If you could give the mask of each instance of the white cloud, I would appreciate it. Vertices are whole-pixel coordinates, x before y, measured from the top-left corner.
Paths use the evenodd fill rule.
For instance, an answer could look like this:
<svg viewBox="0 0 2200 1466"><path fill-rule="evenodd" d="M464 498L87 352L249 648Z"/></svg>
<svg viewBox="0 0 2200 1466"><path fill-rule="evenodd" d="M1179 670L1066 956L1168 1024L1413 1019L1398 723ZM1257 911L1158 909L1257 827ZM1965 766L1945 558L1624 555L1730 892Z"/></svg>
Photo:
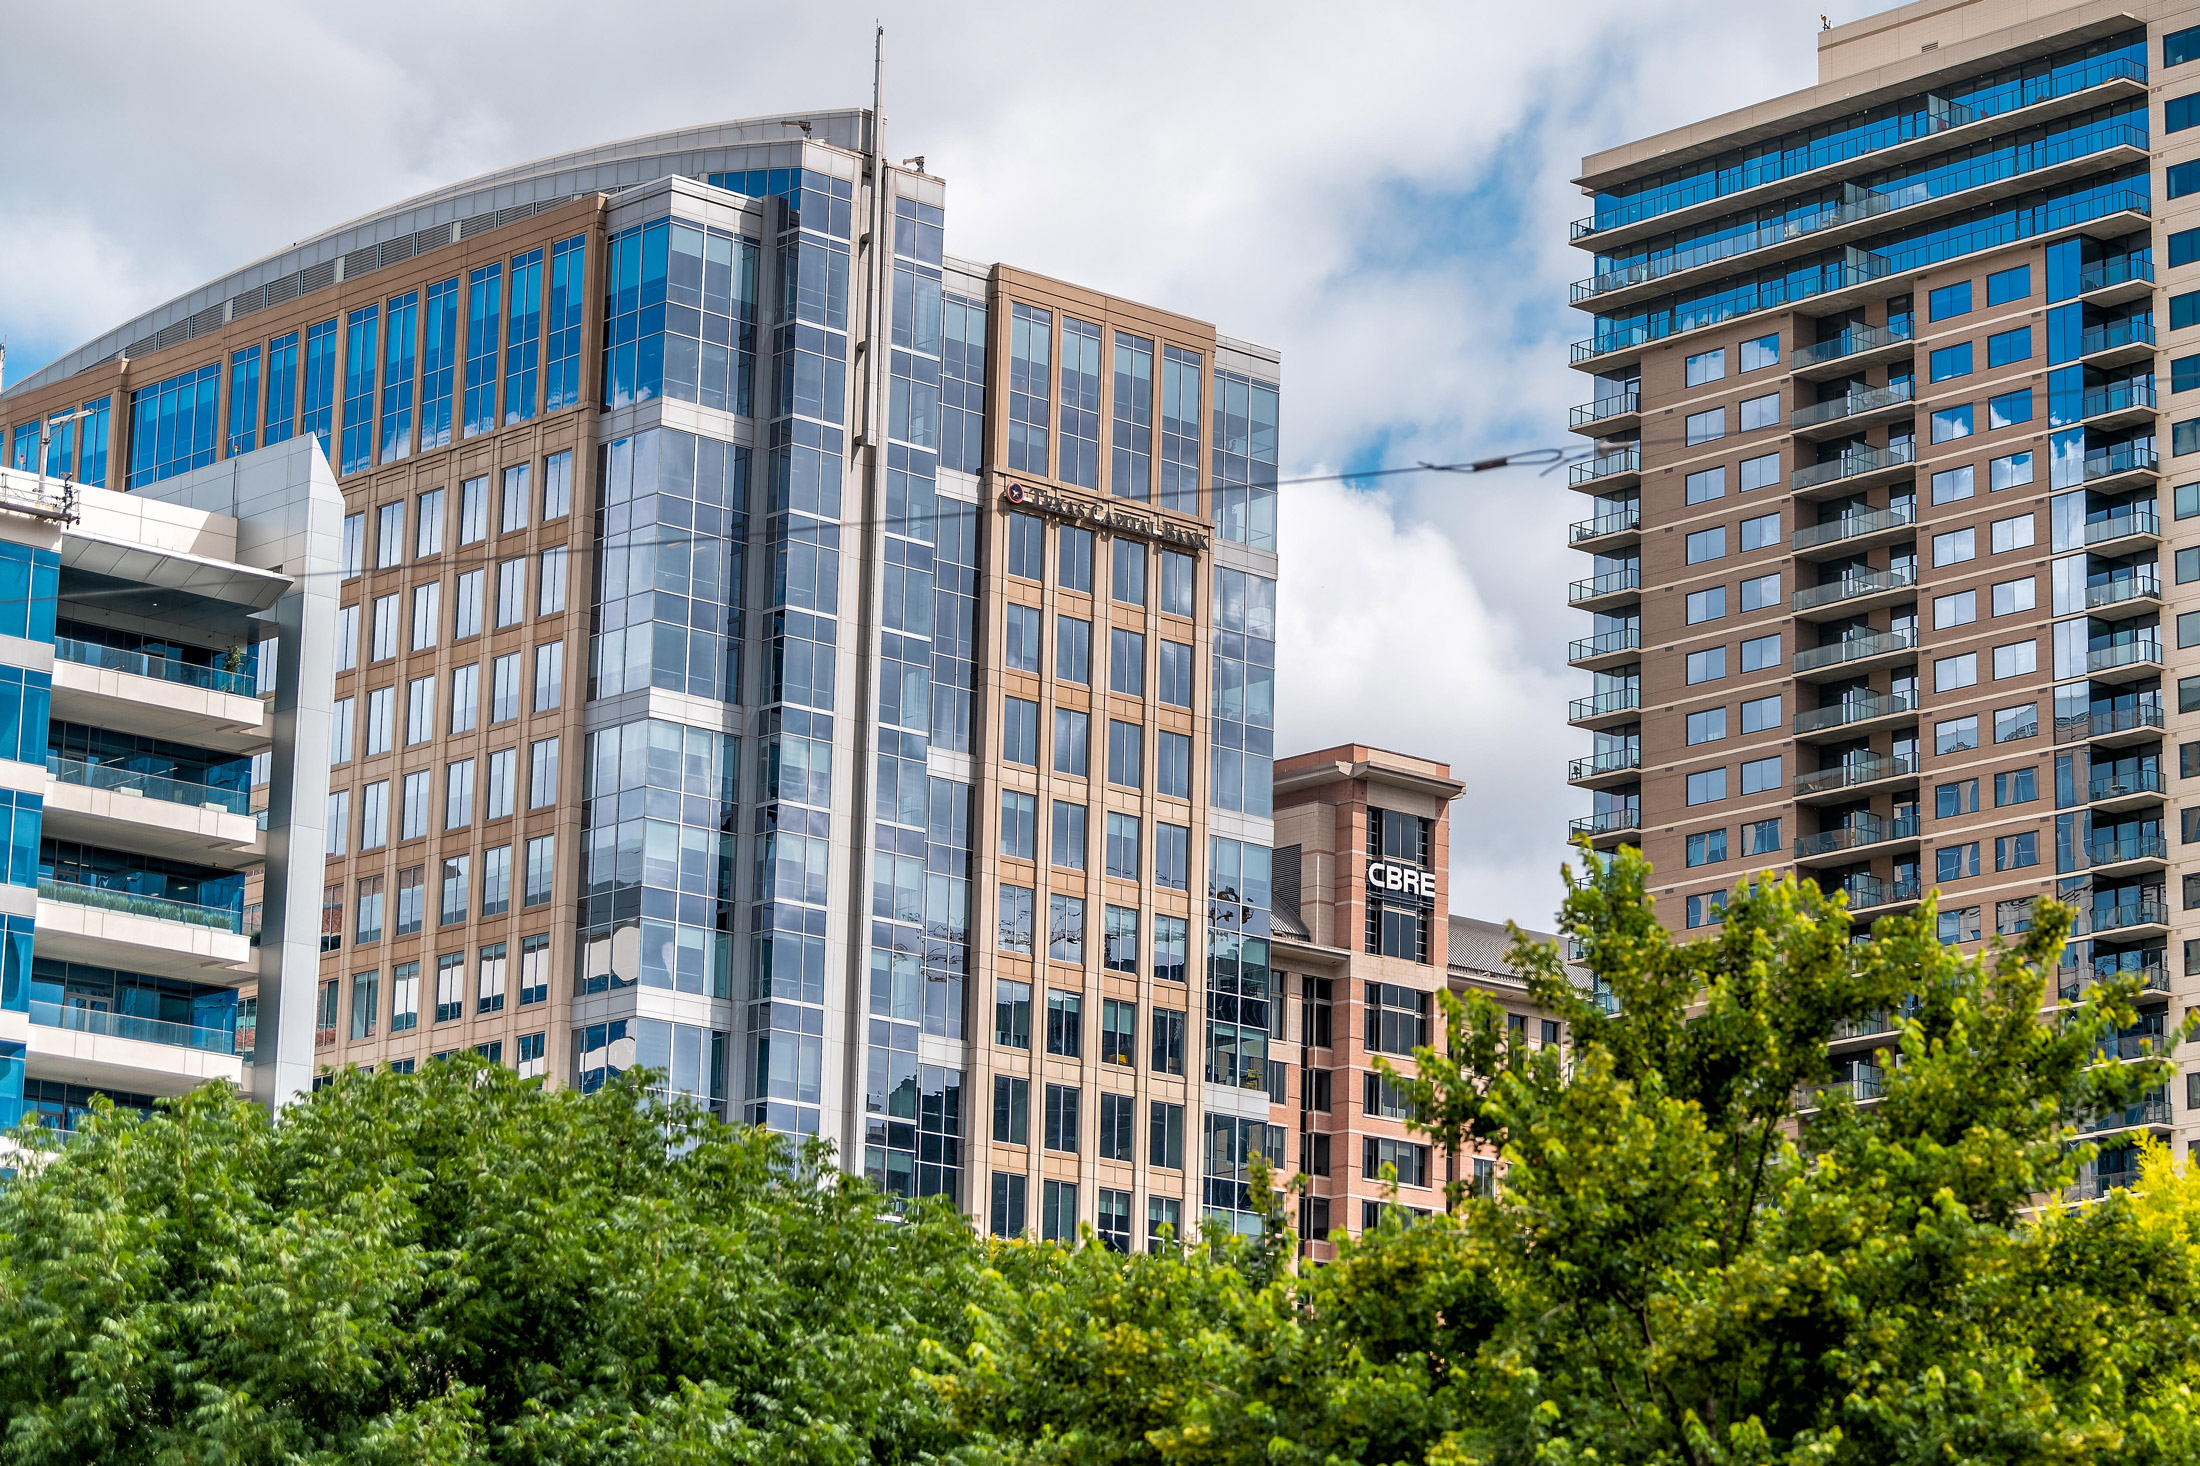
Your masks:
<svg viewBox="0 0 2200 1466"><path fill-rule="evenodd" d="M1319 463L1461 459L1565 441L1565 408L1591 395L1564 355L1586 321L1563 302L1590 259L1565 245L1567 221L1589 210L1567 181L1584 153L1810 82L1818 9L1788 0L1576 0L1555 6L1127 2L1093 6L626 3L399 0L366 10L210 0L194 7L17 6L9 42L21 57L99 56L97 88L71 65L14 66L0 112L12 144L0 158L0 334L14 338L11 376L246 260L412 193L531 157L693 122L867 103L873 14L889 27L889 147L949 179L949 250L1099 285L1283 349L1285 473ZM1455 899L1476 914L1549 913L1550 865L1565 814L1586 804L1563 785L1560 758L1584 743L1564 726L1564 640L1584 630L1564 607L1564 524L1585 510L1559 479L1511 473L1468 480L1391 481L1383 498L1286 490L1285 537L1301 562L1286 572L1280 697L1285 738L1403 743L1472 771L1454 851L1475 862ZM1439 686L1372 631L1371 603L1442 627ZM1836 0L1838 19L1879 7Z"/></svg>

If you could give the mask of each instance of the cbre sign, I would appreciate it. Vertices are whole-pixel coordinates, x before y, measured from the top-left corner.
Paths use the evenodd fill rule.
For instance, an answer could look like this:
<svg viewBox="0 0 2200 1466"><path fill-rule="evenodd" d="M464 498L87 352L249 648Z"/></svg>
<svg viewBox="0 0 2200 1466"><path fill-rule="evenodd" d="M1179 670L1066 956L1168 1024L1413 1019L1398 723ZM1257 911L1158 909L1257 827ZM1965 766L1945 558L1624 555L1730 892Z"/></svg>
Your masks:
<svg viewBox="0 0 2200 1466"><path fill-rule="evenodd" d="M1368 864L1367 885L1371 894L1380 893L1410 896L1424 903L1432 903L1436 894L1436 873L1414 866L1386 861L1377 861Z"/></svg>

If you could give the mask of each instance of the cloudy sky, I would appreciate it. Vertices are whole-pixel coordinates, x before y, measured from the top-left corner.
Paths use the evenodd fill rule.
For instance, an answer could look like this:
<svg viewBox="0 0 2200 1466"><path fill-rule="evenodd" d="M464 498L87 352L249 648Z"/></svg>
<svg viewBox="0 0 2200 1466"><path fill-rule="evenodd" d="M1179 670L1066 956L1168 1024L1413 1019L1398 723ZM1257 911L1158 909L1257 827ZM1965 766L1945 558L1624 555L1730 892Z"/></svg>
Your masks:
<svg viewBox="0 0 2200 1466"><path fill-rule="evenodd" d="M1588 259L1563 243L1585 201L1568 183L1583 153L1811 83L1822 0L1558 0L1551 4L1329 4L887 5L437 0L342 7L222 0L205 7L12 4L5 29L18 56L97 56L96 85L76 65L13 66L0 109L10 143L0 163L0 332L16 377L142 310L294 240L418 191L547 153L695 122L869 103L872 15L889 27L888 146L949 180L948 249L967 259L1010 262L1181 311L1285 352L1284 473L1467 458L1565 442L1566 408L1590 394L1564 358L1586 319L1562 304ZM1585 504L1557 476L1391 478L1378 493L1320 485L1284 489L1279 749L1361 740L1450 761L1468 790L1454 811L1454 909L1542 925L1555 903L1565 820L1587 804L1564 784L1564 760L1587 747L1564 723L1564 700L1587 690L1562 650L1586 623L1564 607L1564 581L1582 572L1562 538ZM1884 7L1875 0L1829 0L1836 23Z"/></svg>

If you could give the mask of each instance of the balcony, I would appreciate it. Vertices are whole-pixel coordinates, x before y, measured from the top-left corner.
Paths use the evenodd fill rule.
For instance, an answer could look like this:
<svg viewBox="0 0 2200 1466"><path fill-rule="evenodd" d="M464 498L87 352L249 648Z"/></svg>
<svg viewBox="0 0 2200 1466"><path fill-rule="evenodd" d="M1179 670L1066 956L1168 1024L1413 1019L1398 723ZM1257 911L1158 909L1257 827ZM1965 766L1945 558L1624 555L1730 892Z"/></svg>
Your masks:
<svg viewBox="0 0 2200 1466"><path fill-rule="evenodd" d="M1915 394L1914 381L1906 378L1888 386L1851 392L1841 397L1798 408L1790 416L1790 429L1799 436L1807 438L1830 436L1908 414L1913 410Z"/></svg>
<svg viewBox="0 0 2200 1466"><path fill-rule="evenodd" d="M2087 655L2086 674L2096 680L2113 685L2160 674L2163 661L2161 643L2152 639L2140 639L2090 650Z"/></svg>
<svg viewBox="0 0 2200 1466"><path fill-rule="evenodd" d="M180 901L110 888L57 880L41 876L38 888L40 898L242 935L242 910L208 907Z"/></svg>
<svg viewBox="0 0 2200 1466"><path fill-rule="evenodd" d="M2166 934L2170 918L2166 903L2158 898L2146 897L2112 906L2097 906L2082 909L2072 931L2073 937L2111 933L2130 936Z"/></svg>
<svg viewBox="0 0 2200 1466"><path fill-rule="evenodd" d="M1843 615L1904 599L1913 599L1918 576L1913 562L1884 571L1864 570L1845 573L1833 580L1798 589L1792 594L1792 609L1798 615L1828 611Z"/></svg>
<svg viewBox="0 0 2200 1466"><path fill-rule="evenodd" d="M1834 1080L1824 1084L1797 1088L1793 1100L1793 1108L1799 1112L1809 1112L1823 1108L1830 1097L1843 1094L1856 1103L1866 1103L1884 1098L1884 1073L1880 1066L1857 1064L1848 1078Z"/></svg>
<svg viewBox="0 0 2200 1466"><path fill-rule="evenodd" d="M2089 454L2082 460L2082 481L2102 492L2112 492L2121 487L2120 480L2129 479L2134 483L2154 475L2158 467L2158 456L2152 439L2140 439Z"/></svg>
<svg viewBox="0 0 2200 1466"><path fill-rule="evenodd" d="M1879 1010L1859 1018L1839 1020L1833 1027L1829 1041L1835 1044L1899 1032L1904 1019L1885 1010Z"/></svg>
<svg viewBox="0 0 2200 1466"><path fill-rule="evenodd" d="M1667 231L1686 218L1738 207L1750 195L1793 191L1805 178L1821 185L1961 146L2014 125L2033 125L2129 96L2145 96L2146 64L2115 56L2084 67L2028 79L2018 91L1971 106L1946 102L1930 110L1886 119L1867 131L1819 139L1795 149L1780 149L1736 178L1724 170L1680 190L1623 204L1573 223L1570 238L1575 241L1595 237L1595 248L1654 229ZM2005 116L2009 121L1993 129L1981 124Z"/></svg>
<svg viewBox="0 0 2200 1466"><path fill-rule="evenodd" d="M2079 360L2088 365L2104 368L2151 359L2155 352L2156 337L2151 321L2132 318L2086 329L2081 335Z"/></svg>
<svg viewBox="0 0 2200 1466"><path fill-rule="evenodd" d="M2094 1134L2145 1127L2167 1128L2172 1124L2170 1099L2165 1089L2146 1096L2130 1106L2091 1118L2082 1126L2082 1134Z"/></svg>
<svg viewBox="0 0 2200 1466"><path fill-rule="evenodd" d="M2138 978L2141 998L2151 994L2167 994L2170 990L2170 974L2162 953L2149 951L2137 966L2097 965L2089 972L2075 966L2058 968L2058 997L2065 1002L2076 1002L2088 987L2103 982L2130 977Z"/></svg>
<svg viewBox="0 0 2200 1466"><path fill-rule="evenodd" d="M2138 573L2087 586L2085 603L2088 610L2145 600L2160 600L2161 594L2158 573L2153 566L2141 566Z"/></svg>
<svg viewBox="0 0 2200 1466"><path fill-rule="evenodd" d="M2080 399L2079 421L2088 427L2109 430L2150 420L2155 413L2155 393L2151 380L2131 379L2086 393Z"/></svg>
<svg viewBox="0 0 2200 1466"><path fill-rule="evenodd" d="M1631 567L1606 573L1571 583L1568 602L1575 608L1593 610L1604 609L1638 599L1641 585L1640 568Z"/></svg>
<svg viewBox="0 0 2200 1466"><path fill-rule="evenodd" d="M1863 547L1859 542L1872 542L1917 524L1917 509L1913 498L1881 510L1858 510L1845 512L1835 519L1798 527L1791 536L1791 548L1797 553L1834 546L1848 550Z"/></svg>
<svg viewBox="0 0 2200 1466"><path fill-rule="evenodd" d="M1638 774L1642 766L1639 745L1571 760L1569 764L1568 782L1595 788L1601 784L1623 781L1623 777Z"/></svg>
<svg viewBox="0 0 2200 1466"><path fill-rule="evenodd" d="M266 747L265 706L256 695L254 681L245 674L59 636L53 674L52 715L57 718L145 736L178 741L224 752L252 752Z"/></svg>
<svg viewBox="0 0 2200 1466"><path fill-rule="evenodd" d="M2110 771L2092 774L2087 787L2087 802L2101 812L2112 812L2119 809L2160 802L2166 791L2160 768L2149 765L2122 772Z"/></svg>
<svg viewBox="0 0 2200 1466"><path fill-rule="evenodd" d="M2078 284L2078 298L2095 305L2107 305L2141 298L2151 293L2155 278L2151 260L2125 255L2082 269Z"/></svg>
<svg viewBox="0 0 2200 1466"><path fill-rule="evenodd" d="M1625 482L1640 478L1640 449L1629 448L1621 451L1603 453L1572 465L1569 470L1569 486L1600 493L1609 487L1623 487Z"/></svg>
<svg viewBox="0 0 2200 1466"><path fill-rule="evenodd" d="M1570 430L1598 437L1608 437L1619 431L1639 426L1641 409L1640 392L1636 391L1618 394L1575 407L1571 410Z"/></svg>
<svg viewBox="0 0 2200 1466"><path fill-rule="evenodd" d="M1571 700L1569 707L1569 721L1579 726L1595 727L1600 725L1626 721L1630 717L1639 715L1641 700L1640 687L1627 687L1596 694L1588 698Z"/></svg>
<svg viewBox="0 0 2200 1466"><path fill-rule="evenodd" d="M1805 300L1854 293L1860 297L1866 288L1897 273L1893 264L1886 257L1856 252L1844 260L1819 267L1808 280L1796 282L1776 299L1768 295L1760 304L1745 306L1715 305L1702 315L1659 316L1657 320L1613 329L1573 345L1571 363L1574 367L1599 370L1637 359L1648 344L1705 329L1763 311L1791 307ZM2144 208L2145 195L2134 195Z"/></svg>
<svg viewBox="0 0 2200 1466"><path fill-rule="evenodd" d="M1914 325L1910 320L1881 327L1853 327L1830 340L1795 349L1790 354L1790 369L1797 378L1808 380L1812 375L1842 375L1905 354L1910 350L1914 341Z"/></svg>
<svg viewBox="0 0 2200 1466"><path fill-rule="evenodd" d="M2084 853L2087 864L2097 873L2137 873L2144 870L2159 870L2167 864L2168 841L2160 834L2140 834L2096 842L2088 845Z"/></svg>
<svg viewBox="0 0 2200 1466"><path fill-rule="evenodd" d="M1574 640L1569 643L1569 662L1576 666L1608 671L1615 660L1623 660L1640 650L1641 640L1639 628L1629 627Z"/></svg>
<svg viewBox="0 0 2200 1466"><path fill-rule="evenodd" d="M1863 753L1844 758L1839 764L1807 773L1800 773L1793 779L1793 793L1799 799L1821 798L1845 794L1849 791L1896 781L1914 782L1917 778L1921 761L1916 754L1890 755Z"/></svg>
<svg viewBox="0 0 2200 1466"><path fill-rule="evenodd" d="M2090 550L2112 545L2125 546L2135 549L2144 544L2158 543L2160 536L2159 513L2152 503L2138 503L2100 519L2089 519L2085 526L2084 545Z"/></svg>
<svg viewBox="0 0 2200 1466"><path fill-rule="evenodd" d="M1640 504L1633 504L1618 512L1574 523L1570 530L1570 544L1577 547L1593 541L1602 541L1639 532L1641 525Z"/></svg>
<svg viewBox="0 0 2200 1466"><path fill-rule="evenodd" d="M1792 721L1793 732L1799 737L1837 731L1846 736L1859 726L1897 717L1914 717L1919 707L1919 695L1913 691L1885 694L1861 693L1846 696L1834 705L1796 713Z"/></svg>
<svg viewBox="0 0 2200 1466"><path fill-rule="evenodd" d="M1914 815L1888 820L1875 815L1865 814L1854 817L1840 827L1797 838L1794 843L1794 857L1799 862L1817 861L1876 846L1915 843L1921 837L1921 816Z"/></svg>
<svg viewBox="0 0 2200 1466"><path fill-rule="evenodd" d="M1571 835L1587 835L1594 841L1601 842L1609 840L1619 844L1619 837L1641 828L1641 814L1639 808L1630 807L1572 819L1569 827Z"/></svg>
<svg viewBox="0 0 2200 1466"><path fill-rule="evenodd" d="M33 1000L28 1004L31 1024L221 1055L238 1055L237 1034L230 1029L201 1027L76 1006Z"/></svg>
<svg viewBox="0 0 2200 1466"><path fill-rule="evenodd" d="M1796 468L1791 475L1791 490L1800 493L1835 485L1851 489L1890 479L1912 468L1916 456L1914 443L1905 443L1884 449L1865 448L1854 450L1828 461Z"/></svg>
<svg viewBox="0 0 2200 1466"><path fill-rule="evenodd" d="M1845 674L1916 649L1919 635L1917 628L1913 626L1882 633L1866 633L1845 637L1835 643L1811 648L1799 648L1792 656L1792 670L1798 676L1829 673L1836 669Z"/></svg>
<svg viewBox="0 0 2200 1466"><path fill-rule="evenodd" d="M48 753L46 761L49 776L57 783L134 794L152 800L214 809L241 816L249 814L249 792L137 772L117 765L97 763Z"/></svg>
<svg viewBox="0 0 2200 1466"><path fill-rule="evenodd" d="M257 973L252 941L243 931L242 912L41 877L38 888L37 924L40 955L200 983L246 981Z"/></svg>
<svg viewBox="0 0 2200 1466"><path fill-rule="evenodd" d="M255 679L243 673L64 637L56 637L55 648L57 659L242 697L257 697Z"/></svg>
<svg viewBox="0 0 2200 1466"><path fill-rule="evenodd" d="M1889 881L1870 875L1856 875L1843 881L1839 888L1848 898L1848 906L1851 911L1871 910L1918 902L1923 897L1920 882L1914 877Z"/></svg>
<svg viewBox="0 0 2200 1466"><path fill-rule="evenodd" d="M2101 710L2073 717L2056 719L2054 739L2057 746L2077 742L2094 742L2113 747L2148 741L2159 735L2165 725L2164 714L2159 704L2141 704L2136 706Z"/></svg>

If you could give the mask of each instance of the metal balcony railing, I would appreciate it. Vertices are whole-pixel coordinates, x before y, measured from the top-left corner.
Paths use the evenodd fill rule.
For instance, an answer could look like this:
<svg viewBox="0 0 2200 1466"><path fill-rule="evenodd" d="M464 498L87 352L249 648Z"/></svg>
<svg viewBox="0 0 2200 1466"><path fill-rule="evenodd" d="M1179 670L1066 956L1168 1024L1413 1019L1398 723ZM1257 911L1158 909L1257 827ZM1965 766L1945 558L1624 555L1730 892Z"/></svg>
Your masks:
<svg viewBox="0 0 2200 1466"><path fill-rule="evenodd" d="M1799 735L1917 710L1920 696L1912 690L1887 694L1853 693L1845 696L1836 704L1796 713L1793 720L1793 732Z"/></svg>
<svg viewBox="0 0 2200 1466"><path fill-rule="evenodd" d="M1603 454L1572 465L1569 475L1571 483L1577 485L1619 475L1640 472L1640 450L1630 448L1622 451Z"/></svg>
<svg viewBox="0 0 2200 1466"><path fill-rule="evenodd" d="M1909 562L1884 571L1862 570L1845 572L1833 580L1795 590L1792 597L1793 610L1798 613L1856 598L1911 588L1917 584L1918 575L1915 563Z"/></svg>
<svg viewBox="0 0 2200 1466"><path fill-rule="evenodd" d="M1569 764L1569 781L1641 769L1641 752L1639 746L1621 749L1611 750L1588 757L1571 760Z"/></svg>
<svg viewBox="0 0 2200 1466"><path fill-rule="evenodd" d="M2158 574L2152 566L2140 568L2137 573L2090 585L2086 589L2086 605L2090 610L2133 600L2159 598L2161 591Z"/></svg>
<svg viewBox="0 0 2200 1466"><path fill-rule="evenodd" d="M1894 778L1914 775L1919 771L1920 759L1916 754L1886 755L1866 752L1848 756L1835 765L1807 773L1798 774L1793 781L1793 792L1799 796L1815 795Z"/></svg>
<svg viewBox="0 0 2200 1466"><path fill-rule="evenodd" d="M1916 455L1915 442L1906 442L1882 449L1864 448L1852 450L1825 462L1798 467L1791 475L1791 488L1797 491L1914 463Z"/></svg>
<svg viewBox="0 0 2200 1466"><path fill-rule="evenodd" d="M257 696L254 678L239 671L232 671L66 637L56 637L55 654L60 660L246 697Z"/></svg>
<svg viewBox="0 0 2200 1466"><path fill-rule="evenodd" d="M1569 644L1569 661L1575 661L1639 649L1641 644L1639 627L1628 627L1573 640Z"/></svg>
<svg viewBox="0 0 2200 1466"><path fill-rule="evenodd" d="M1605 716L1639 709L1641 705L1640 687L1626 687L1595 694L1588 698L1572 700L1569 705L1569 717L1574 720Z"/></svg>
<svg viewBox="0 0 2200 1466"><path fill-rule="evenodd" d="M1639 829L1641 825L1641 809L1632 807L1575 818L1570 823L1570 833L1585 834L1593 837Z"/></svg>
<svg viewBox="0 0 2200 1466"><path fill-rule="evenodd" d="M1833 519L1797 528L1791 537L1791 549L1799 551L1916 524L1918 516L1914 498L1880 510L1850 510Z"/></svg>
<svg viewBox="0 0 2200 1466"><path fill-rule="evenodd" d="M2111 771L2092 774L2088 781L2088 801L2096 802L2142 794L2161 794L2165 788L2160 769L2154 766L2145 766L2124 772Z"/></svg>
<svg viewBox="0 0 2200 1466"><path fill-rule="evenodd" d="M49 776L59 783L124 792L156 800L190 806L213 807L239 816L248 812L250 792L129 770L119 765L96 763L49 752L46 762Z"/></svg>
<svg viewBox="0 0 2200 1466"><path fill-rule="evenodd" d="M1878 1066L1858 1064L1848 1078L1835 1080L1825 1084L1797 1088L1793 1107L1801 1111L1822 1108L1829 1096L1843 1093L1859 1103L1884 1098L1884 1071Z"/></svg>
<svg viewBox="0 0 2200 1466"><path fill-rule="evenodd" d="M41 898L235 933L242 931L242 912L238 910L208 907L161 897L140 894L41 876L37 890Z"/></svg>
<svg viewBox="0 0 2200 1466"><path fill-rule="evenodd" d="M1914 322L1906 319L1883 327L1852 327L1833 339L1797 349L1790 353L1790 370L1800 370L1863 353L1912 341L1914 337Z"/></svg>
<svg viewBox="0 0 2200 1466"><path fill-rule="evenodd" d="M2097 520L2088 520L2085 526L2084 544L2091 546L2137 535L2160 535L2159 512L2150 503L2132 506Z"/></svg>
<svg viewBox="0 0 2200 1466"><path fill-rule="evenodd" d="M221 1054L236 1054L236 1035L231 1029L204 1027L34 999L29 1002L29 1017L31 1024Z"/></svg>
<svg viewBox="0 0 2200 1466"><path fill-rule="evenodd" d="M1570 527L1570 542L1575 543L1639 529L1641 525L1640 505L1635 503L1617 512L1577 522Z"/></svg>
<svg viewBox="0 0 2200 1466"><path fill-rule="evenodd" d="M1851 392L1841 397L1798 408L1790 415L1790 430L1797 430L1914 401L1914 380L1905 378L1887 386Z"/></svg>
<svg viewBox="0 0 2200 1466"><path fill-rule="evenodd" d="M1639 568L1630 568L1609 572L1572 583L1569 592L1570 601L1577 602L1640 588L1641 580Z"/></svg>
<svg viewBox="0 0 2200 1466"><path fill-rule="evenodd" d="M1867 875L1853 876L1842 882L1840 888L1848 897L1850 910L1861 910L1919 900L1921 895L1921 884L1915 877L1889 881Z"/></svg>
<svg viewBox="0 0 2200 1466"><path fill-rule="evenodd" d="M1889 820L1873 815L1863 815L1851 819L1844 826L1797 838L1794 845L1794 856L1800 860L1885 843L1919 838L1921 831L1921 818L1915 815Z"/></svg>
<svg viewBox="0 0 2200 1466"><path fill-rule="evenodd" d="M1843 637L1835 643L1797 650L1792 659L1792 670L1799 674L1827 667L1915 648L1918 644L1918 630L1914 626L1882 633L1865 633Z"/></svg>
<svg viewBox="0 0 2200 1466"><path fill-rule="evenodd" d="M1596 400L1573 408L1571 414L1571 426L1576 428L1618 417L1638 413L1640 409L1640 392L1628 392Z"/></svg>

